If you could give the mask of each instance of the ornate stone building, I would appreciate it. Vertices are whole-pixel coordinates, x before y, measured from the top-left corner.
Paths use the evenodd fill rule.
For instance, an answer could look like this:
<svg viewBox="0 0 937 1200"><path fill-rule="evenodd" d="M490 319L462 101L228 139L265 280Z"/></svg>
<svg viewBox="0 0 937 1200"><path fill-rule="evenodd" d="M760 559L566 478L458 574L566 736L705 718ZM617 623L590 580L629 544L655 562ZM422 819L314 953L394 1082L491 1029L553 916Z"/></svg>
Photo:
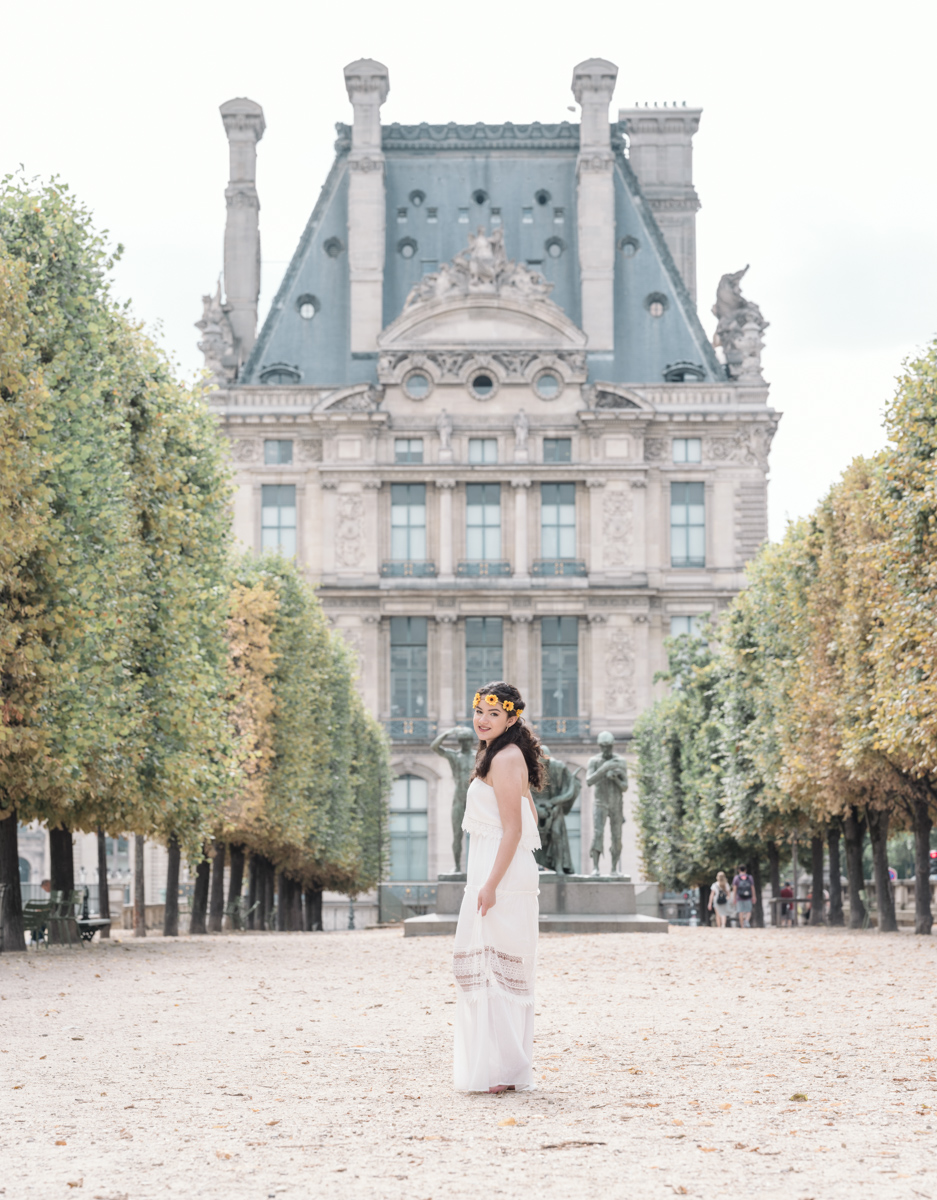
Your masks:
<svg viewBox="0 0 937 1200"><path fill-rule="evenodd" d="M390 732L399 778L392 803L393 875L428 879L451 867L448 764L429 749L435 733L470 718L470 696L490 677L514 680L529 700L528 713L556 755L583 766L602 728L626 741L665 660L664 639L725 606L743 585L745 563L766 536L766 471L776 418L759 365L764 319L740 292L741 273L724 276L717 299L719 357L702 330L695 305L695 195L690 161L701 110L676 107L626 109L608 120L617 67L600 59L583 62L572 73L580 124L381 125L389 71L364 59L344 69L354 123L339 126L334 163L258 336L259 250L256 145L265 130L261 106L241 98L220 108L232 151L225 239L225 294L205 297L200 346L219 386L210 399L231 442L237 477L236 535L254 550L278 547L302 561L330 617L359 654L361 692ZM572 817L572 852L588 864L590 797L584 793L582 838ZM631 822L622 867L640 875Z"/></svg>

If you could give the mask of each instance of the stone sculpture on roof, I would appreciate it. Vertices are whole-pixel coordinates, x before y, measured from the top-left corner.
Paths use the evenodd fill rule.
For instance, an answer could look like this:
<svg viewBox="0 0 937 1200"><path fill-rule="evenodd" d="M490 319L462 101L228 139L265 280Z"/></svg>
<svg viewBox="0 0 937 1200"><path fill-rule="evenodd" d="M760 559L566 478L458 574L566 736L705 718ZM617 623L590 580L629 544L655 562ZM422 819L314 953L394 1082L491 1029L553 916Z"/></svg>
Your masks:
<svg viewBox="0 0 937 1200"><path fill-rule="evenodd" d="M411 289L404 306L404 312L417 305L452 296L508 294L520 300L553 303L547 299L554 286L538 272L507 258L504 247L503 232L500 228L489 234L480 226L476 234L469 234L469 247L455 256L452 262L442 264L439 271L425 275Z"/></svg>
<svg viewBox="0 0 937 1200"><path fill-rule="evenodd" d="M723 349L729 377L743 383L764 384L761 368L762 333L770 325L763 317L758 305L746 299L741 292L741 281L749 269L748 264L743 270L723 275L717 288L717 299L712 311L719 321L713 340L713 345Z"/></svg>

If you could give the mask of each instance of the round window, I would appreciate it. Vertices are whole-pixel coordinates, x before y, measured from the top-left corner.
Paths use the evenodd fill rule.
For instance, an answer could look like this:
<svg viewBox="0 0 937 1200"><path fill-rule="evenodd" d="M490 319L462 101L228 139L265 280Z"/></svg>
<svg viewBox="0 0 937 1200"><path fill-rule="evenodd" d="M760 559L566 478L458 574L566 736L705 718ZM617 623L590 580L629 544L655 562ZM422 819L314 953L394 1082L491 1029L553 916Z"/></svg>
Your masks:
<svg viewBox="0 0 937 1200"><path fill-rule="evenodd" d="M305 320L310 320L314 318L319 310L319 302L316 297L308 294L304 294L299 297L296 302L296 308L300 316Z"/></svg>
<svg viewBox="0 0 937 1200"><path fill-rule="evenodd" d="M404 384L404 389L408 397L415 400L419 400L425 398L428 394L431 387L431 383L429 377L422 372L417 371L412 373L406 377Z"/></svg>
<svg viewBox="0 0 937 1200"><path fill-rule="evenodd" d="M489 397L493 394L495 387L494 381L489 374L481 373L473 377L470 386L473 393L476 397L485 399Z"/></svg>
<svg viewBox="0 0 937 1200"><path fill-rule="evenodd" d="M425 194L421 191L417 190L410 193L409 200L412 206L417 207L421 207L425 200Z"/></svg>
<svg viewBox="0 0 937 1200"><path fill-rule="evenodd" d="M558 259L563 253L565 248L565 243L559 238L555 237L548 240L545 244L545 248L548 256L554 259Z"/></svg>
<svg viewBox="0 0 937 1200"><path fill-rule="evenodd" d="M633 237L627 236L620 239L618 246L623 256L627 258L634 257L639 249L639 242Z"/></svg>
<svg viewBox="0 0 937 1200"><path fill-rule="evenodd" d="M412 259L415 255L418 247L416 242L410 238L405 238L400 241L397 246L398 252L404 259Z"/></svg>
<svg viewBox="0 0 937 1200"><path fill-rule="evenodd" d="M488 196L486 192L478 188L473 194L473 200L478 205L483 205L488 200Z"/></svg>
<svg viewBox="0 0 937 1200"><path fill-rule="evenodd" d="M553 399L558 395L561 388L561 384L560 380L556 374L550 371L546 371L539 375L535 381L535 391L540 398L547 400Z"/></svg>
<svg viewBox="0 0 937 1200"><path fill-rule="evenodd" d="M662 316L668 307L668 301L666 296L660 293L651 293L645 299L645 306L652 317L658 318Z"/></svg>
<svg viewBox="0 0 937 1200"><path fill-rule="evenodd" d="M654 317L661 317L664 312L664 306L661 301L655 300L649 306L649 312Z"/></svg>
<svg viewBox="0 0 937 1200"><path fill-rule="evenodd" d="M345 248L344 243L338 237L330 237L324 242L323 247L327 255L332 258L336 258L340 256Z"/></svg>
<svg viewBox="0 0 937 1200"><path fill-rule="evenodd" d="M535 199L538 205L545 206L549 204L551 199L551 194L543 188L535 193Z"/></svg>

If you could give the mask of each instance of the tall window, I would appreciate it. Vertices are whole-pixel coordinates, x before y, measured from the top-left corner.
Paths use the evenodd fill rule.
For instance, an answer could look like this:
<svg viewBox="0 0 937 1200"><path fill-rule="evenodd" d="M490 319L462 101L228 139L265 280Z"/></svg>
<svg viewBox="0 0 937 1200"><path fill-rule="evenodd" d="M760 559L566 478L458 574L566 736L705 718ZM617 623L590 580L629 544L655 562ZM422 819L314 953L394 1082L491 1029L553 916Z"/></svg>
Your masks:
<svg viewBox="0 0 937 1200"><path fill-rule="evenodd" d="M423 438L395 438L395 463L423 463Z"/></svg>
<svg viewBox="0 0 937 1200"><path fill-rule="evenodd" d="M545 559L573 559L576 554L575 509L575 485L571 483L542 483L541 488L541 556Z"/></svg>
<svg viewBox="0 0 937 1200"><path fill-rule="evenodd" d="M425 718L427 701L427 617L391 617L391 714L393 718Z"/></svg>
<svg viewBox="0 0 937 1200"><path fill-rule="evenodd" d="M670 617L670 637L677 637L685 635L695 637L699 635L703 623L704 617L696 615L685 616L677 615Z"/></svg>
<svg viewBox="0 0 937 1200"><path fill-rule="evenodd" d="M672 482L671 487L671 562L673 567L705 567L705 525L704 484L700 482Z"/></svg>
<svg viewBox="0 0 937 1200"><path fill-rule="evenodd" d="M293 440L273 440L267 439L264 443L264 462L268 465L282 465L293 464Z"/></svg>
<svg viewBox="0 0 937 1200"><path fill-rule="evenodd" d="M542 691L542 714L544 718L575 717L578 713L578 617L541 617Z"/></svg>
<svg viewBox="0 0 937 1200"><path fill-rule="evenodd" d="M428 791L426 781L416 776L406 775L395 780L392 786L389 823L390 827L390 877L392 881L419 881L428 879L427 848L428 844L427 827Z"/></svg>
<svg viewBox="0 0 937 1200"><path fill-rule="evenodd" d="M467 712L472 713L472 699L476 691L486 683L503 678L503 626L501 617L479 617L465 619L466 653L466 680Z"/></svg>
<svg viewBox="0 0 937 1200"><path fill-rule="evenodd" d="M498 444L496 438L469 438L469 464L495 464L498 460Z"/></svg>
<svg viewBox="0 0 937 1200"><path fill-rule="evenodd" d="M543 462L571 463L571 438L544 438L543 445Z"/></svg>
<svg viewBox="0 0 937 1200"><path fill-rule="evenodd" d="M426 489L424 484L393 484L391 488L391 558L397 561L424 561L426 557Z"/></svg>
<svg viewBox="0 0 937 1200"><path fill-rule="evenodd" d="M262 485L262 550L278 550L285 555L292 556L296 551L296 485Z"/></svg>
<svg viewBox="0 0 937 1200"><path fill-rule="evenodd" d="M467 558L473 561L499 560L501 556L501 530L500 485L496 483L468 484L466 488L467 510L467 536L466 540Z"/></svg>

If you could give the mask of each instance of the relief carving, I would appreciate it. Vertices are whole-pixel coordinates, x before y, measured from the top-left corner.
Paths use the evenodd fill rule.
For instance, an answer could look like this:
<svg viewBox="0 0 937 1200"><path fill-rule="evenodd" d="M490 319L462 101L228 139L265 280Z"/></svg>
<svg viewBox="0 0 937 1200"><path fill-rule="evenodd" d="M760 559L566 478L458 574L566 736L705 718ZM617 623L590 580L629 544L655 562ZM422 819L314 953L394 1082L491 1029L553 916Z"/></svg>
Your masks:
<svg viewBox="0 0 937 1200"><path fill-rule="evenodd" d="M323 443L321 438L304 438L299 441L298 454L299 460L305 462L321 462L323 459Z"/></svg>
<svg viewBox="0 0 937 1200"><path fill-rule="evenodd" d="M606 567L624 567L631 561L633 537L633 513L630 495L621 491L608 491L604 498L602 535L603 539L603 556Z"/></svg>
<svg viewBox="0 0 937 1200"><path fill-rule="evenodd" d="M607 671L606 696L606 709L609 714L618 714L632 712L636 706L634 680L635 662L634 637L631 629L617 627L609 630L607 637L605 666Z"/></svg>
<svg viewBox="0 0 937 1200"><path fill-rule="evenodd" d="M362 496L356 493L342 493L337 498L336 546L336 558L340 566L349 568L361 566L364 555L364 506Z"/></svg>
<svg viewBox="0 0 937 1200"><path fill-rule="evenodd" d="M666 455L667 443L666 439L660 438L647 438L645 441L645 459L650 461L663 459Z"/></svg>
<svg viewBox="0 0 937 1200"><path fill-rule="evenodd" d="M247 464L259 462L263 456L262 441L258 438L244 438L235 440L233 444L233 456L236 461Z"/></svg>
<svg viewBox="0 0 937 1200"><path fill-rule="evenodd" d="M762 467L767 467L769 451L774 434L774 428L759 427L740 431L730 436L711 436L706 439L705 448L705 455L707 459L717 462L731 462Z"/></svg>

